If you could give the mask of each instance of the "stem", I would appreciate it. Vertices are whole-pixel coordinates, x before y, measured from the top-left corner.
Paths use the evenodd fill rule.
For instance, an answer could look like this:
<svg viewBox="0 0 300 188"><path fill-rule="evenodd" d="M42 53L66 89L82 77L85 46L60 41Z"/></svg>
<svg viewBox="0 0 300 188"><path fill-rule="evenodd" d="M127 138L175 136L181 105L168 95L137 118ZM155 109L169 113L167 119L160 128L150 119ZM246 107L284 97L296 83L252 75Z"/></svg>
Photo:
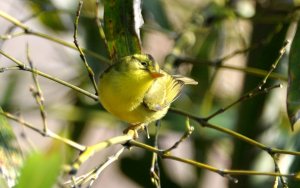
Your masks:
<svg viewBox="0 0 300 188"><path fill-rule="evenodd" d="M81 164L88 160L88 159L96 153L100 151L113 145L120 144L124 144L129 141L132 140L135 134L133 130L131 130L125 135L123 135L111 138L103 141L97 144L90 146L87 147L83 153L81 153L77 160L74 163L70 172L70 174L75 174L79 168Z"/></svg>
<svg viewBox="0 0 300 188"><path fill-rule="evenodd" d="M47 132L47 135L45 135L45 133L44 131L37 128L31 124L11 114L6 112L1 112L0 110L0 115L2 115L9 119L10 119L17 122L34 131L42 135L42 136L47 136L63 142L68 145L80 151L84 151L86 147L75 142L71 140L61 137L58 135L50 131Z"/></svg>
<svg viewBox="0 0 300 188"><path fill-rule="evenodd" d="M92 83L95 90L96 95L98 95L98 90L95 78L95 75L93 71L89 65L88 64L85 56L83 51L82 50L79 46L77 39L78 28L78 24L81 10L83 3L83 1L79 1L78 9L76 14L76 18L74 24L74 33L73 37L74 39L74 43L80 54L80 56L88 73L90 79Z"/></svg>
<svg viewBox="0 0 300 188"><path fill-rule="evenodd" d="M24 32L23 34L27 34L32 35L46 39L53 42L57 43L75 50L77 50L76 46L74 44L66 42L60 39L47 35L46 34L34 31L24 24L15 18L0 10L0 17L1 17L12 23L16 26L21 28L25 31ZM90 55L98 59L102 62L108 63L109 65L110 61L106 58L98 54L97 53L84 48L81 48L81 50L85 53Z"/></svg>
<svg viewBox="0 0 300 188"><path fill-rule="evenodd" d="M291 155L300 156L300 152L295 151L291 151L274 148L269 147L248 137L229 129L209 123L206 120L206 118L203 118L195 116L180 110L171 108L170 111L182 115L191 119L195 121L201 125L201 126L211 128L229 135L244 141L250 144L260 148L268 152L269 153L273 153L286 154Z"/></svg>
<svg viewBox="0 0 300 188"><path fill-rule="evenodd" d="M34 98L39 107L40 113L42 119L43 125L43 130L45 134L47 134L48 128L46 118L47 115L46 114L44 103L44 99L42 91L37 78L37 74L33 72L35 72L36 71L32 72L32 77L34 82L35 88L33 87L30 88L30 92L31 91ZM28 43L27 46L27 60L32 70L36 70L33 65L33 63L30 57L29 48Z"/></svg>
<svg viewBox="0 0 300 188"><path fill-rule="evenodd" d="M157 153L160 156L165 159L169 159L182 162L188 164L201 168L217 173L224 177L226 177L232 180L235 180L231 177L227 175L256 175L273 176L277 176L290 177L297 178L295 174L283 174L276 172L264 172L245 170L222 170L212 166L202 163L192 160L178 157L170 154L170 152L163 152L153 147L137 141L135 140L130 140L129 143L131 146L135 146L153 152Z"/></svg>
<svg viewBox="0 0 300 188"><path fill-rule="evenodd" d="M78 87L60 79L47 74L38 70L30 68L20 61L11 56L0 50L0 54L1 54L9 59L15 63L19 66L19 70L27 71L31 72L48 79L63 85L68 87L91 98L95 100L96 102L98 99L99 98L95 95ZM6 69L9 70L16 70L14 69Z"/></svg>

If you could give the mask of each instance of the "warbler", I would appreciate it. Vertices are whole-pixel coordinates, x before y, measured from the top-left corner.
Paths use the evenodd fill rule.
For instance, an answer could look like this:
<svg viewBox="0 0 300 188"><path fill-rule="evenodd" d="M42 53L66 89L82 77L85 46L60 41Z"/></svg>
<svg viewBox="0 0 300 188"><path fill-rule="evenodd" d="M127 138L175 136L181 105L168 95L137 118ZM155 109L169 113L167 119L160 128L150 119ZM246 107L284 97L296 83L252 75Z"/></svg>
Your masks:
<svg viewBox="0 0 300 188"><path fill-rule="evenodd" d="M179 75L171 75L160 69L158 64L151 55L145 54L135 54L121 58L119 62L117 62L111 66L100 76L99 83L99 100L105 109L120 119L130 124L129 129L137 129L163 117L167 112L172 102L177 99L184 85L189 84L194 85L198 84L195 80Z"/></svg>

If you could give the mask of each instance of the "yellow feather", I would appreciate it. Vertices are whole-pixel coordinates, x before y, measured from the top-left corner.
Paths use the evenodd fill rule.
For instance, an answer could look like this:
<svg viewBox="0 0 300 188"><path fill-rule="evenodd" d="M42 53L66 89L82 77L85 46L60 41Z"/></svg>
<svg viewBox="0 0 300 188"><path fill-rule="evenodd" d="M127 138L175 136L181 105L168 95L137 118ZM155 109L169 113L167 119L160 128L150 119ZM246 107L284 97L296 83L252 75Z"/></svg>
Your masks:
<svg viewBox="0 0 300 188"><path fill-rule="evenodd" d="M99 85L99 99L105 109L119 118L133 125L146 124L161 118L166 114L170 105L179 95L184 84L197 84L197 82L192 79L181 76L172 76L161 70L160 70L158 65L149 55L139 54L133 54L135 55L125 57L104 72L100 78Z"/></svg>

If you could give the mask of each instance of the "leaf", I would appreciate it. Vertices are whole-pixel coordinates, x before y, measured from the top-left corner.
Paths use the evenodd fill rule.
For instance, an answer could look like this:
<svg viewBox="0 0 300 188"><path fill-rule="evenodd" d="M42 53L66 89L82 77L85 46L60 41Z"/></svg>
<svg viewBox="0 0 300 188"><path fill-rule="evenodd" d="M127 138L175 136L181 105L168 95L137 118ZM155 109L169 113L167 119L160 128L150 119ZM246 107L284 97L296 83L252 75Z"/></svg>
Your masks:
<svg viewBox="0 0 300 188"><path fill-rule="evenodd" d="M287 99L287 111L291 126L292 130L294 129L294 126L299 119L300 117L300 55L299 51L300 47L300 23L298 22L297 30L292 43L289 56L288 80Z"/></svg>
<svg viewBox="0 0 300 188"><path fill-rule="evenodd" d="M104 30L108 51L113 62L114 62L123 57L126 56L137 53L141 53L141 46L140 42L139 29L143 23L143 20L141 14L140 4L141 4L140 0L104 0Z"/></svg>
<svg viewBox="0 0 300 188"><path fill-rule="evenodd" d="M31 154L26 160L24 164L22 171L21 169L21 174L18 185L15 187L18 188L51 188L54 186L57 181L57 179L61 169L62 159L59 152L55 152L54 154L53 152L49 154L35 153Z"/></svg>
<svg viewBox="0 0 300 188"><path fill-rule="evenodd" d="M3 115L0 114L0 174L1 178L0 183L0 187L4 187L3 183L6 182L7 186L7 187L11 187L15 185L16 184L16 180L19 174L19 170L22 164L23 159L22 154L11 126ZM0 108L0 112L3 112L1 106Z"/></svg>

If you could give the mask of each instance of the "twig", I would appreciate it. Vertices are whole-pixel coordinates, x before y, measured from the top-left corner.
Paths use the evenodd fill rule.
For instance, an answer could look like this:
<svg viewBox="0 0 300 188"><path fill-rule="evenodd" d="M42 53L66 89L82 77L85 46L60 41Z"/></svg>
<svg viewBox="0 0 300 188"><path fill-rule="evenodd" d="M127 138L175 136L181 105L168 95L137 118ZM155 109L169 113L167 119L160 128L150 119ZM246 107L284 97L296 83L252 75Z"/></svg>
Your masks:
<svg viewBox="0 0 300 188"><path fill-rule="evenodd" d="M88 187L91 187L95 181L100 175L103 171L103 170L114 162L118 160L119 157L123 152L125 148L126 147L122 147L118 152L108 158L105 162L99 165L87 173L78 177L74 177L74 179L66 182L65 181L64 185L72 185L81 186L87 183L89 183Z"/></svg>
<svg viewBox="0 0 300 188"><path fill-rule="evenodd" d="M161 187L160 176L160 169L158 163L158 157L157 153L154 153L153 151L152 156L150 171L150 175L151 181L156 187L156 188L160 188ZM155 124L156 128L154 140L154 147L157 148L158 148L158 135L160 127L160 120L157 120Z"/></svg>
<svg viewBox="0 0 300 188"><path fill-rule="evenodd" d="M186 130L184 134L182 136L176 143L175 141L175 144L168 149L167 149L162 152L169 152L177 148L181 142L182 143L185 140L191 135L194 130L194 128L195 127L191 126L190 127L189 118L187 118L186 123Z"/></svg>
<svg viewBox="0 0 300 188"><path fill-rule="evenodd" d="M68 87L91 98L95 100L96 101L98 101L98 97L97 96L82 89L67 82L60 79L47 74L38 70L34 69L32 69L20 61L11 56L4 52L0 50L0 54L1 54L9 59L19 66L13 67L7 68L7 67L2 68L2 71L9 70L19 70L33 72L38 75L46 78Z"/></svg>
<svg viewBox="0 0 300 188"><path fill-rule="evenodd" d="M71 177L72 185L71 187L74 188L78 188L77 183L76 185L76 180L74 176Z"/></svg>
<svg viewBox="0 0 300 188"><path fill-rule="evenodd" d="M278 164L279 156L278 154L271 154L271 156L273 160L275 168L275 170L273 171L280 173L281 173L280 169ZM274 188L277 183L278 186L278 179L279 179L284 188L288 188L288 187L285 181L282 176L277 176L275 179L274 184Z"/></svg>
<svg viewBox="0 0 300 188"><path fill-rule="evenodd" d="M274 177L278 176L289 177L293 178L298 179L297 174L291 173L293 174L283 174L276 172L265 172L246 170L224 170L202 163L192 160L175 156L173 155L169 152L167 153L146 144L139 142L135 140L130 140L128 144L131 146L142 148L149 151L157 153L161 158L165 159L169 159L181 162L192 165L196 167L208 170L216 173L224 177L228 178L228 179L237 183L237 179L232 177L232 175L251 175L270 176L274 176Z"/></svg>
<svg viewBox="0 0 300 188"><path fill-rule="evenodd" d="M24 24L26 22L33 18L38 17L42 12L43 11L38 11L40 12L34 13L20 20L19 21ZM9 33L13 31L13 30L18 26L15 25L11 26L11 27L7 29L5 33Z"/></svg>
<svg viewBox="0 0 300 188"><path fill-rule="evenodd" d="M61 141L70 146L82 152L85 151L86 147L75 142L66 138L61 137L58 135L54 133L49 130L48 129L47 135L44 134L46 133L42 130L23 120L22 119L15 116L7 112L0 112L0 115L2 115L9 119L10 119L17 122L26 127L42 135L43 136L51 137L52 138Z"/></svg>
<svg viewBox="0 0 300 188"><path fill-rule="evenodd" d="M23 34L33 35L39 37L46 39L53 42L57 43L75 50L77 50L77 48L74 44L66 42L62 40L46 34L39 32L33 30L26 25L21 22L15 18L0 10L0 16L10 22L16 26L24 30ZM102 62L104 62L110 64L110 61L106 58L97 53L84 48L81 48L81 50L85 53L98 59ZM20 36L21 33L20 33L17 35L12 34L11 36Z"/></svg>
<svg viewBox="0 0 300 188"><path fill-rule="evenodd" d="M256 96L262 94L268 93L269 92L273 89L280 88L282 88L282 84L275 84L275 85L265 88L261 88L258 90L252 90L249 92L245 94L235 101L223 108L221 108L216 111L212 114L204 118L202 119L206 121L207 121L224 112L236 105L247 100L251 99Z"/></svg>
<svg viewBox="0 0 300 188"><path fill-rule="evenodd" d="M211 66L215 66L219 68L225 68L235 70L242 71L246 73L255 75L260 76L264 76L266 75L266 71L250 67L245 68L228 65L223 65L218 62L226 60L233 57L238 54L243 53L250 49L247 48L246 49L238 50L215 61L210 61L200 62L191 58L184 58L178 57L176 58L176 62L187 62L195 64L202 64ZM35 31L34 31L21 22L15 18L11 16L0 10L0 17L4 18L5 19L24 30L23 32L19 32L14 34L9 34L2 36L0 36L0 39L8 39L26 34L32 35L43 38L62 45L70 48L76 50L78 50L76 46L71 43L66 42L60 39ZM84 48L80 49L85 53L98 59L103 62L108 63L106 64L111 64L110 60L102 56L97 53ZM287 78L281 75L282 74L272 73L269 78L274 78L286 81L288 79ZM104 34L103 29L101 29L101 25L100 21L96 21L98 22L98 26L101 38L103 38Z"/></svg>
<svg viewBox="0 0 300 188"><path fill-rule="evenodd" d="M161 157L166 159L170 159L182 162L188 164L190 164L197 167L206 169L219 174L225 177L232 179L231 175L259 175L276 176L280 176L298 178L296 174L282 174L274 172L262 172L242 170L221 170L206 164L191 160L174 156L169 153L171 152L164 152L158 149L153 147L136 141L131 138L134 136L134 131L130 132L129 131L129 135L125 135L109 139L90 147L86 147L65 138L63 138L49 131L47 136L48 136L61 141L77 149L87 154L79 156L79 161L84 161L88 159L95 152L99 151L108 147L114 144L118 144L126 142L130 146L134 146L142 148L157 153ZM43 131L20 119L8 113L4 112L0 112L0 114L8 118L18 122L23 125L43 135ZM265 147L263 144L257 143L270 153L280 153L280 150ZM281 153L287 153L295 155L300 155L300 152L294 152L289 151ZM234 132L235 131L227 130L230 132L235 134L233 135L240 135L238 136L248 138L244 136ZM225 133L224 128L219 127L219 129L223 130ZM243 140L245 139L240 139Z"/></svg>
<svg viewBox="0 0 300 188"><path fill-rule="evenodd" d="M8 39L22 35L27 34L37 36L62 45L68 47L72 49L77 50L77 47L71 43L66 42L60 39L35 31L34 31L24 24L15 18L11 16L0 10L0 17L1 17L7 20L23 30L23 32L19 32L14 34L9 34L2 36L0 36L0 39ZM176 62L189 62L195 64L203 64L213 66L215 66L219 68L225 68L235 70L242 71L246 73L255 75L260 76L265 76L266 72L262 70L254 68L248 67L244 68L233 66L227 65L223 65L218 62L226 60L233 57L238 54L247 52L248 48L245 49L239 50L238 50L219 59L215 61L210 61L200 62L191 58L185 58L177 57ZM80 49L85 53L98 59L103 62L108 63L106 64L111 64L110 60L102 56L97 53L84 48ZM287 81L287 78L281 75L282 74L272 73L269 78L274 78L283 80ZM103 29L101 29L101 25L100 21L96 21L99 23L97 23L99 30L101 38L105 37L104 34Z"/></svg>
<svg viewBox="0 0 300 188"><path fill-rule="evenodd" d="M26 33L23 31L19 32L18 32L11 34L0 35L0 40L5 40L12 39L12 38L24 35Z"/></svg>
<svg viewBox="0 0 300 188"><path fill-rule="evenodd" d="M201 65L210 66L217 68L221 68L239 71L252 75L261 77L265 77L266 76L268 72L264 70L252 67L241 67L232 65L228 65L220 64L215 61L204 60L200 60L192 58L186 57L177 57L176 60L177 63L185 62L186 63L190 63L197 66ZM283 81L287 81L287 77L281 74L277 73L272 73L269 77L273 79L278 79Z"/></svg>
<svg viewBox="0 0 300 188"><path fill-rule="evenodd" d="M247 93L245 94L237 100L232 103L226 107L218 110L216 112L205 118L203 119L207 121L211 119L217 115L227 110L233 106L243 101L253 97L261 93L265 93L274 88L281 87L281 85L276 85L269 88L263 88L263 87L266 83L272 72L274 71L285 52L288 44L289 44L289 41L285 41L282 48L280 49L279 54L279 55L274 63L272 64L270 69L260 83L253 89Z"/></svg>
<svg viewBox="0 0 300 188"><path fill-rule="evenodd" d="M218 63L216 64L221 64L222 62L227 60L237 55L246 53L247 52L254 49L258 48L267 44L270 43L270 42L276 34L280 32L282 28L282 23L279 23L273 31L265 38L258 43L255 44L249 47L244 49L240 49L233 52L229 54L224 56L218 60L214 62Z"/></svg>
<svg viewBox="0 0 300 188"><path fill-rule="evenodd" d="M195 121L204 127L210 128L229 135L240 140L244 141L261 149L271 154L277 153L282 154L286 154L291 155L300 156L300 152L284 150L276 148L272 148L267 146L248 137L229 129L209 123L203 118L193 115L177 109L172 108L170 111L182 115L191 119Z"/></svg>
<svg viewBox="0 0 300 188"><path fill-rule="evenodd" d="M73 37L74 39L74 43L80 54L80 56L83 62L88 73L90 79L92 83L95 90L95 94L98 95L98 90L95 78L95 75L93 71L89 65L88 64L84 54L82 50L79 46L77 39L78 29L78 24L81 10L83 3L83 1L79 1L78 8L76 14L76 18L74 22L74 33Z"/></svg>
<svg viewBox="0 0 300 188"><path fill-rule="evenodd" d="M76 160L73 164L72 167L71 171L70 169L70 174L76 174L78 169L79 169L80 165L86 161L92 156L96 153L100 151L113 145L120 144L124 144L133 139L135 135L135 134L134 130L129 130L127 134L125 135L117 136L100 142L94 145L86 147L85 149Z"/></svg>
<svg viewBox="0 0 300 188"><path fill-rule="evenodd" d="M93 153L99 151L108 147L115 144L120 144L126 142L130 146L134 146L146 149L146 150L157 153L161 157L166 159L170 159L182 162L188 164L190 164L197 167L206 169L219 174L225 177L230 177L230 175L259 175L276 176L280 176L298 178L296 174L282 174L274 172L262 172L242 170L221 170L212 166L206 164L191 160L174 156L169 153L171 152L163 152L160 150L151 146L138 142L132 139L134 135L134 131L129 131L127 135L112 138L90 147L86 147L65 138L63 138L49 131L47 136L48 136L61 141L71 146L80 151L83 151L87 155L80 155L79 160L83 161L88 159ZM9 113L5 112L0 112L0 114L25 126L43 135L43 131L24 121L16 117ZM272 150L275 154L275 149Z"/></svg>
<svg viewBox="0 0 300 188"><path fill-rule="evenodd" d="M33 96L35 99L37 104L38 104L41 116L42 117L43 127L44 134L47 135L48 128L46 118L46 114L44 104L44 99L43 94L38 81L37 78L37 74L33 71L32 73L32 77L34 82L35 88L33 87L30 88L31 93L32 91ZM27 56L27 60L32 70L35 70L33 63L29 55L29 47L27 42L26 50L27 48L27 53L26 51Z"/></svg>
<svg viewBox="0 0 300 188"><path fill-rule="evenodd" d="M126 147L122 147L115 155L109 157L107 161L99 166L93 175L92 174L90 185L89 183L89 188L91 188L92 185L102 172L103 170L114 162L118 160L119 157L123 152L125 148Z"/></svg>
<svg viewBox="0 0 300 188"><path fill-rule="evenodd" d="M279 179L277 175L275 178L275 180L273 186L273 188L278 188L278 179Z"/></svg>

